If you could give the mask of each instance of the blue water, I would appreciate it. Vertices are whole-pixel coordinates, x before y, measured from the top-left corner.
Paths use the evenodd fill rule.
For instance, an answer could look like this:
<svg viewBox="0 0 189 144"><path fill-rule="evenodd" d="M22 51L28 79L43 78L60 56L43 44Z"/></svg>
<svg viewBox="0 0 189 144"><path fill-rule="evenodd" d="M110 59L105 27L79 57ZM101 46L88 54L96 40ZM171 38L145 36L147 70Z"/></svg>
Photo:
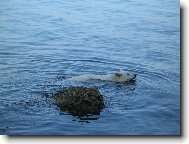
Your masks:
<svg viewBox="0 0 189 144"><path fill-rule="evenodd" d="M102 1L98 0L85 0L81 1L71 0L34 0L30 1L22 0L1 0L0 3L0 134L15 135L180 135L180 27L179 1L169 0L162 1L150 0L106 0ZM105 100L106 106L99 115L83 118L75 117L65 112L60 111L53 101L48 95L54 93L62 88L70 86L77 86L98 87ZM65 78L83 74L107 74L121 69L126 70L137 74L137 79L135 83L129 84L120 84L105 82L68 82Z"/></svg>

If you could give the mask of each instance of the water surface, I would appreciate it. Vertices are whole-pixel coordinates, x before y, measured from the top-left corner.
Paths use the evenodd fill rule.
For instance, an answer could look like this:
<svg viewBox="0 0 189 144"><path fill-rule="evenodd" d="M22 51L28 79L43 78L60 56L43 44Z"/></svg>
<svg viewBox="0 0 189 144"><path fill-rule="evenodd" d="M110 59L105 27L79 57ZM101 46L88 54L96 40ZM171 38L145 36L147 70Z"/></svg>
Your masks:
<svg viewBox="0 0 189 144"><path fill-rule="evenodd" d="M18 0L11 0L7 1L1 0L0 3L0 107L0 134L15 135L180 135L180 28L179 1L168 0L164 1L146 0L140 0L136 1L130 0L82 0L84 1L68 0L34 0L30 1ZM81 118L75 117L59 110L50 98L46 96L68 86L75 86L98 87L105 100L106 106L100 114L96 116ZM121 69L126 70L137 74L137 82L130 84L122 84L102 82L74 82L66 81L66 78L83 74L107 74Z"/></svg>

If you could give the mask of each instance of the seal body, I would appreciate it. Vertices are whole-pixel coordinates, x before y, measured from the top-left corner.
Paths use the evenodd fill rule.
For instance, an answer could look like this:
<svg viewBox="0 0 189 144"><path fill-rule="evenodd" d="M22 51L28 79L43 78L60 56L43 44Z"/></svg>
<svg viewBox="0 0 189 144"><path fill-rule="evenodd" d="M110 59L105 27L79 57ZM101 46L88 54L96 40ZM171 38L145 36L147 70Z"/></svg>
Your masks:
<svg viewBox="0 0 189 144"><path fill-rule="evenodd" d="M101 75L88 74L84 75L76 76L72 77L71 80L78 81L82 81L97 80L107 81L116 82L125 82L133 80L136 78L136 74L131 73L124 71L119 71L121 72L116 72L111 74Z"/></svg>

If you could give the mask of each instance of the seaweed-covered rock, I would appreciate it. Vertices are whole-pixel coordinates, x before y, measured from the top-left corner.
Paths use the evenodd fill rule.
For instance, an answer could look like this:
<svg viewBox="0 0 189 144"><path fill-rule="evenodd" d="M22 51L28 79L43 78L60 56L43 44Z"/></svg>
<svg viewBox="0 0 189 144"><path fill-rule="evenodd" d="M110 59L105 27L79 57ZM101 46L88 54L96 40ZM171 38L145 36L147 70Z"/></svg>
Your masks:
<svg viewBox="0 0 189 144"><path fill-rule="evenodd" d="M102 109L103 107L104 109L104 104L103 97L98 90L98 89L93 88L77 87L74 87L59 91L58 92L54 94L54 97L58 106L60 109L60 110L68 112L73 115L82 116L94 114L99 114Z"/></svg>

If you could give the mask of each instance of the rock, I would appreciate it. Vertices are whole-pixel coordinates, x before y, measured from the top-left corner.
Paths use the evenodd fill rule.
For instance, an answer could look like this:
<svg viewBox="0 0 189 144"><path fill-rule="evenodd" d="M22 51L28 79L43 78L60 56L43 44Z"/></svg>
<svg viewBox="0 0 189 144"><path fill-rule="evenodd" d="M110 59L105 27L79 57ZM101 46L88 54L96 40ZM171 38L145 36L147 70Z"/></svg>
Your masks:
<svg viewBox="0 0 189 144"><path fill-rule="evenodd" d="M104 102L103 97L98 90L98 89L93 88L77 87L74 87L59 91L58 92L54 94L54 97L58 107L60 108L60 110L68 112L73 115L76 116L84 116L89 115L100 114L101 111L104 107Z"/></svg>

